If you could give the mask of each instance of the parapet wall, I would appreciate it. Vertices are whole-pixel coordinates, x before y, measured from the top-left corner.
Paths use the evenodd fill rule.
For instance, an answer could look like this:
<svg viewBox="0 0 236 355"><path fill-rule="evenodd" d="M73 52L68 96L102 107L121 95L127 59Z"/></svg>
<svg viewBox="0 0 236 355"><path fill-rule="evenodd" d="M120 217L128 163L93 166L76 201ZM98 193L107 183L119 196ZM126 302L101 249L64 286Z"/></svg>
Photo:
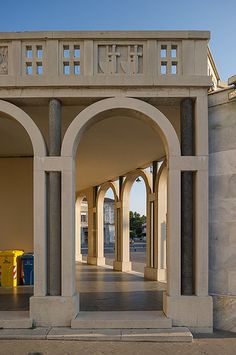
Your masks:
<svg viewBox="0 0 236 355"><path fill-rule="evenodd" d="M137 31L93 32L69 31L67 32L40 32L0 33L0 78L2 87L44 87L55 86L59 87L72 86L108 86L112 85L121 86L202 86L209 87L212 83L207 76L207 47L210 34L206 31Z"/></svg>

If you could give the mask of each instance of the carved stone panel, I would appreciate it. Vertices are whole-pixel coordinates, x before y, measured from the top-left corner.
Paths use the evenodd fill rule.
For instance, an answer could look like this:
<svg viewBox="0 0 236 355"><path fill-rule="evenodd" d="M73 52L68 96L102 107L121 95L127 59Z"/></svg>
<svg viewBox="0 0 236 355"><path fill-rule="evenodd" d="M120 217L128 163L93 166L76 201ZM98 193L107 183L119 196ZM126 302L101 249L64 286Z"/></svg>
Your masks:
<svg viewBox="0 0 236 355"><path fill-rule="evenodd" d="M134 44L128 45L120 45L113 44L109 45L98 45L98 73L109 74L129 74L127 75L142 74L143 72L143 45L138 45Z"/></svg>
<svg viewBox="0 0 236 355"><path fill-rule="evenodd" d="M5 47L1 46L0 49L0 75L8 74L8 47L4 46Z"/></svg>

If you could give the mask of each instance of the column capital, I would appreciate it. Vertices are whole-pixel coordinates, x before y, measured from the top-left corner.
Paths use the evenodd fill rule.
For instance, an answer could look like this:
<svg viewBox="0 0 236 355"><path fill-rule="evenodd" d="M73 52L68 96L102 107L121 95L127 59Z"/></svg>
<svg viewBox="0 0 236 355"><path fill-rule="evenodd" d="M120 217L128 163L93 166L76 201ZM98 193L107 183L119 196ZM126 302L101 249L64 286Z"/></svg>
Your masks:
<svg viewBox="0 0 236 355"><path fill-rule="evenodd" d="M34 157L34 168L35 170L48 172L52 171L56 171L60 172L65 171L72 171L73 167L74 161L72 157L62 157L54 156L50 156L48 157Z"/></svg>
<svg viewBox="0 0 236 355"><path fill-rule="evenodd" d="M207 170L208 168L208 156L179 156L181 157L174 156L170 156L168 160L168 169L170 170L189 171L198 171Z"/></svg>

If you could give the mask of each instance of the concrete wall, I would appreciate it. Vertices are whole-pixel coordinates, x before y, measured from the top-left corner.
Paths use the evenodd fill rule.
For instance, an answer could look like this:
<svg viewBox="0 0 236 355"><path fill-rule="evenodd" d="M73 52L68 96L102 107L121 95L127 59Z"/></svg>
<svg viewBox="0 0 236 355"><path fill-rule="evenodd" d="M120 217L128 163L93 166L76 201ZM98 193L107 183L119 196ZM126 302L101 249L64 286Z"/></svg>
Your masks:
<svg viewBox="0 0 236 355"><path fill-rule="evenodd" d="M23 249L26 251L33 251L33 162L32 158L0 158L0 250L9 249Z"/></svg>
<svg viewBox="0 0 236 355"><path fill-rule="evenodd" d="M220 92L209 95L209 147L210 151L209 188L209 288L214 300L214 324L215 328L236 331L236 100L229 102L228 97L229 89Z"/></svg>

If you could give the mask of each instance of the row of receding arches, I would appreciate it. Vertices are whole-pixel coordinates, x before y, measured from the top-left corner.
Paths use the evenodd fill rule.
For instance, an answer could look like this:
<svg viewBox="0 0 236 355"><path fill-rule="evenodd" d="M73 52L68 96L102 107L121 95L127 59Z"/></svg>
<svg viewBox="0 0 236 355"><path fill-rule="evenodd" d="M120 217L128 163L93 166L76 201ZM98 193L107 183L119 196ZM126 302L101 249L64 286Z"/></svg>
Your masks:
<svg viewBox="0 0 236 355"><path fill-rule="evenodd" d="M62 175L62 195L61 199L62 207L61 219L62 249L61 259L62 263L61 274L61 295L66 296L72 296L75 292L75 273L74 262L75 258L74 229L75 207L74 203L75 187L75 159L77 148L84 131L93 124L103 119L110 112L124 110L129 114L151 125L161 138L165 148L167 159L180 156L180 147L177 135L173 127L163 114L152 106L140 100L125 98L112 98L97 102L84 109L72 122L65 134L61 149L61 157L51 157L47 156L46 144L40 130L30 117L21 108L0 99L0 112L16 120L27 132L32 144L34 159L34 182L33 193L34 227L33 225L35 260L35 281L34 294L39 297L47 295L47 220L46 197L46 173L52 171L60 171ZM127 228L128 213L125 204L128 198L129 191L137 173L136 173L125 180L125 188L117 203L117 210L120 215L119 233L123 236L128 235ZM177 212L177 222L179 218L179 198L180 190L178 182L180 178L180 168L168 174L168 187L172 185L175 174L178 188L174 194L169 194L170 204ZM179 250L176 250L177 259L169 259L173 277L172 282L169 278L170 294L173 285L179 295L180 285ZM118 265L125 260L129 265L128 248L122 247L129 241L128 237L116 239L121 242L121 247L117 249L121 260L117 260ZM147 265L155 264L153 257L156 253L153 248L148 247L147 260ZM169 224L172 230L176 219L171 211L169 215ZM179 239L179 227L175 233L175 239L169 239L170 245ZM147 184L147 197L154 198L149 193L151 184ZM149 213L150 205L155 206L150 199L146 212ZM179 276L174 280L174 273ZM137 175L144 174L140 170ZM92 250L96 250L95 245Z"/></svg>
<svg viewBox="0 0 236 355"><path fill-rule="evenodd" d="M34 213L34 230L35 278L34 295L31 299L31 316L37 325L44 325L53 324L57 326L68 325L73 317L79 312L76 285L75 250L75 211L76 183L75 179L76 153L84 132L94 124L106 118L108 114L113 115L115 111L121 111L143 121L152 127L159 136L164 146L167 163L166 172L160 175L158 187L154 189L151 181L147 185L147 211L149 228L147 246L146 276L153 279L159 268L158 262L164 258L158 257L160 239L156 239L165 223L159 223L160 211L159 200L163 199L159 191L161 184L167 183L167 187L163 196L167 194L167 218L166 222L167 228L166 248L167 288L164 305L166 315L178 320L178 305L183 309L191 301L196 310L202 298L207 297L208 287L206 270L208 261L207 246L207 216L206 205L207 194L200 193L208 179L207 158L199 156L181 156L180 143L175 130L168 119L155 107L141 100L118 97L99 101L87 107L76 116L66 131L61 147L60 156L48 156L44 139L38 127L24 111L14 105L0 100L0 112L17 120L25 129L31 139L34 155L34 165L33 169L34 181L33 195ZM195 294L187 298L181 294L181 171L194 171L196 178L196 201L195 205L196 231L196 239L194 251L195 271ZM61 263L58 275L54 276L60 279L61 285L59 297L48 296L48 290L47 205L47 174L55 171L61 173L61 211L60 215L61 233L61 252L59 256ZM127 175L115 193L117 197L116 207L117 219L117 258L115 262L115 269L125 270L130 267L129 250L129 210L128 205L129 193L133 182L138 176L142 176L145 181L149 181L144 172L139 170ZM96 247L98 231L96 224L100 224L98 211L102 209L104 185L97 192L96 199L92 187L87 198L90 202L89 211L93 217L90 226L93 236L89 250L91 258L97 257L98 247Z"/></svg>
<svg viewBox="0 0 236 355"><path fill-rule="evenodd" d="M81 223L81 210L82 202L86 198L88 210L88 255L87 262L93 264L102 266L105 264L104 249L104 202L107 191L111 189L114 199L115 246L113 268L116 270L123 270L127 271L131 270L130 253L130 197L131 189L135 181L141 177L145 185L146 197L146 266L144 272L145 277L161 281L166 281L166 229L167 207L167 176L166 161L162 161L157 165L157 169L155 182L153 182L153 173L140 169L131 172L117 180L112 182L107 182L97 187L95 202L91 190L83 191L77 194L76 203L76 261L82 261L81 244L81 234L82 230ZM150 269L152 269L152 273L150 275Z"/></svg>

